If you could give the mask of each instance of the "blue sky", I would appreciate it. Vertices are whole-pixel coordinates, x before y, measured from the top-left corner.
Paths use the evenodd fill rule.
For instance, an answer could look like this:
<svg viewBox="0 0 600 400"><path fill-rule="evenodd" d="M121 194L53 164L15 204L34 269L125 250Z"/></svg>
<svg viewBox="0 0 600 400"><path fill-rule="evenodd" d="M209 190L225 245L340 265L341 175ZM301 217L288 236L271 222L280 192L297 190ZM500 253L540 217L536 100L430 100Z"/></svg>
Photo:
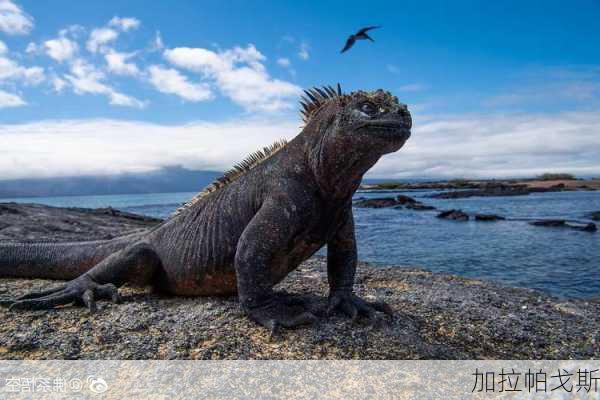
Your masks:
<svg viewBox="0 0 600 400"><path fill-rule="evenodd" d="M386 88L399 96L415 114L415 133L403 151L383 159L373 170L371 177L399 177L513 176L534 174L548 170L573 172L582 175L600 175L600 51L600 3L596 1L559 2L555 1L354 2L146 1L0 1L0 139L6 144L0 150L0 178L138 172L174 165L202 169L225 168L246 153L279 137L291 137L298 132L297 101L300 88L340 82L345 90ZM348 34L371 23L383 27L371 33L376 43L359 42L348 53L338 54Z"/></svg>

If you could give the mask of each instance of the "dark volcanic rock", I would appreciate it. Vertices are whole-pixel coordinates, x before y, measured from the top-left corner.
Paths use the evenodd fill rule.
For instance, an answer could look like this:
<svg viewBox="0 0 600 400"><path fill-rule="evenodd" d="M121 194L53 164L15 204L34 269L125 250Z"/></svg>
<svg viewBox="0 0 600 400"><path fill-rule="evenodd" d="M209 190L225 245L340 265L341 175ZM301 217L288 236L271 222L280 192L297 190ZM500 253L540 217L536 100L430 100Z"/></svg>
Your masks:
<svg viewBox="0 0 600 400"><path fill-rule="evenodd" d="M377 208L392 207L398 205L396 199L392 198L376 198L374 199L367 199L358 201L354 203L354 207L369 208Z"/></svg>
<svg viewBox="0 0 600 400"><path fill-rule="evenodd" d="M368 301L387 301L397 314L391 319L378 315L373 324L361 318L354 322L338 313L330 317L325 316L328 290L326 259L315 257L305 262L276 287L279 297L301 296L319 319L314 325L283 331L277 339L271 339L268 331L244 317L235 297L173 297L127 287L121 289L124 299L123 305L100 301L97 313L92 315L83 307L69 306L54 310L11 312L0 306L0 359L363 359L600 359L600 300L560 300L536 291L506 287L487 282L410 268L375 266L360 262L354 291ZM121 216L104 216L98 232L85 219L98 222L98 215L89 212L79 215L79 223L86 227L82 236L99 238L110 225L115 235L121 226L123 234L132 229ZM59 284L55 281L12 279L0 279L0 297L10 298ZM57 209L47 214L40 214L40 236L46 238L46 224L57 220ZM72 231L56 231L54 240L72 240ZM29 210L16 225L30 227ZM35 237L35 232L21 231L22 236L14 235L17 240ZM71 218L71 211L63 209L65 219Z"/></svg>
<svg viewBox="0 0 600 400"><path fill-rule="evenodd" d="M475 220L478 221L495 221L504 220L507 218L504 218L504 217L492 214L476 214L475 216Z"/></svg>
<svg viewBox="0 0 600 400"><path fill-rule="evenodd" d="M416 204L419 203L418 201L413 198L409 196L403 195L398 195L396 198L397 204L402 205Z"/></svg>
<svg viewBox="0 0 600 400"><path fill-rule="evenodd" d="M521 196L530 194L532 190L522 187L498 186L500 187L494 187L482 189L472 190L454 191L438 193L430 195L427 197L442 199L452 199L474 197L485 197L508 196Z"/></svg>
<svg viewBox="0 0 600 400"><path fill-rule="evenodd" d="M528 223L535 226L552 227L566 227L566 221L564 220L538 220L534 221Z"/></svg>
<svg viewBox="0 0 600 400"><path fill-rule="evenodd" d="M596 224L592 223L586 224L568 223L567 221L563 220L538 220L536 221L529 222L530 224L536 226L549 227L568 228L588 232L596 232L597 228Z"/></svg>
<svg viewBox="0 0 600 400"><path fill-rule="evenodd" d="M467 221L469 220L469 216L461 210L456 210L452 209L452 210L443 211L437 215L437 218L447 219L451 220L460 221Z"/></svg>
<svg viewBox="0 0 600 400"><path fill-rule="evenodd" d="M600 221L600 211L594 211L596 212L589 213L586 217L591 219L595 221Z"/></svg>
<svg viewBox="0 0 600 400"><path fill-rule="evenodd" d="M403 195L399 195L395 198L388 197L386 198L360 199L353 204L357 207L368 208L382 208L387 207L402 208L406 208L419 211L432 210L436 207L426 205L418 201L411 197Z"/></svg>
<svg viewBox="0 0 600 400"><path fill-rule="evenodd" d="M407 204L406 207L407 208L412 210L421 211L435 210L436 208L433 206L422 204L424 203L416 202L418 203L411 204Z"/></svg>
<svg viewBox="0 0 600 400"><path fill-rule="evenodd" d="M590 232L595 232L598 230L596 224L592 223L587 224L587 225L579 227L572 227L575 229L579 229L583 231Z"/></svg>
<svg viewBox="0 0 600 400"><path fill-rule="evenodd" d="M58 239L76 241L103 239L109 239L125 233L133 233L137 231L144 230L161 222L160 219L125 212L109 208L94 209L53 207L37 204L0 203L0 240L17 240L26 241L30 240L45 241L52 241Z"/></svg>

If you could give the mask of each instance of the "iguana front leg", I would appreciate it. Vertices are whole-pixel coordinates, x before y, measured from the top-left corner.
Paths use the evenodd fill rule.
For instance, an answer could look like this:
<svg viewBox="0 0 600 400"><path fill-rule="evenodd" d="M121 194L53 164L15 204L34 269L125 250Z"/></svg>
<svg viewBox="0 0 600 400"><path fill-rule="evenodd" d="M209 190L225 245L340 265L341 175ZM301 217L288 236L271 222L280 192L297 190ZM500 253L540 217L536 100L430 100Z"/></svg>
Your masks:
<svg viewBox="0 0 600 400"><path fill-rule="evenodd" d="M16 299L10 306L10 310L21 309L47 309L72 303L83 304L93 313L96 309L96 300L103 299L108 299L114 302L120 302L120 297L117 288L125 283L147 284L160 266L160 260L148 243L136 243L109 256L87 272L77 278L55 288L38 292L33 292Z"/></svg>
<svg viewBox="0 0 600 400"><path fill-rule="evenodd" d="M369 302L362 299L354 294L353 290L357 261L357 251L354 226L354 221L351 206L345 212L343 222L333 238L328 243L327 261L328 275L328 279L330 288L328 314L330 314L338 309L354 319L360 314L365 315L370 319L374 318L376 311L380 311L390 315L394 314L391 307L383 302Z"/></svg>
<svg viewBox="0 0 600 400"><path fill-rule="evenodd" d="M239 299L243 310L250 319L271 330L272 335L281 326L289 328L314 322L317 318L311 313L297 308L276 297L272 289L274 284L273 271L277 269L278 256L286 251L287 247L294 236L303 226L302 220L308 216L300 214L305 207L293 203L284 195L280 197L268 199L247 226L239 240L236 251L235 264Z"/></svg>

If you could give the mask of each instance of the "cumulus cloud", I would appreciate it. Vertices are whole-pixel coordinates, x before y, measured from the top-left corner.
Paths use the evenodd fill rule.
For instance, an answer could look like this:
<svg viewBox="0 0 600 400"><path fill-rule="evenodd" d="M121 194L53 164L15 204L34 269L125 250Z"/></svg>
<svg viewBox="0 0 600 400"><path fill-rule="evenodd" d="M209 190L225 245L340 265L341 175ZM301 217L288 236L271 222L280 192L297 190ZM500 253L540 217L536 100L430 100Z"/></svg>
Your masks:
<svg viewBox="0 0 600 400"><path fill-rule="evenodd" d="M413 135L400 152L384 157L370 173L371 177L405 178L414 177L483 177L510 177L533 176L544 172L555 171L568 172L581 175L600 175L600 134L600 114L592 112L565 112L550 114L513 114L469 115L429 118L417 115L414 119Z"/></svg>
<svg viewBox="0 0 600 400"><path fill-rule="evenodd" d="M109 21L108 25L116 28L126 32L132 29L136 29L140 26L140 22L138 19L130 17L120 18L122 17L115 16Z"/></svg>
<svg viewBox="0 0 600 400"><path fill-rule="evenodd" d="M44 69L40 67L25 67L13 60L4 56L0 56L0 84L7 81L16 81L28 85L36 85L40 83L44 80Z"/></svg>
<svg viewBox="0 0 600 400"><path fill-rule="evenodd" d="M149 49L150 53L151 52L159 51L165 48L160 31L156 31L155 33L155 37L154 38L150 44Z"/></svg>
<svg viewBox="0 0 600 400"><path fill-rule="evenodd" d="M15 107L26 105L26 102L19 96L18 95L9 93L2 90L0 90L0 109L4 108Z"/></svg>
<svg viewBox="0 0 600 400"><path fill-rule="evenodd" d="M111 49L105 55L105 59L107 63L107 67L109 71L119 75L123 75L136 76L140 73L139 69L136 64L126 61L135 56L135 53L124 53L115 51Z"/></svg>
<svg viewBox="0 0 600 400"><path fill-rule="evenodd" d="M176 95L187 101L196 102L208 100L212 98L212 92L207 84L199 83L192 83L188 81L187 77L183 75L177 70L170 68L165 68L158 65L151 65L148 69L150 83L158 90L163 93Z"/></svg>
<svg viewBox="0 0 600 400"><path fill-rule="evenodd" d="M78 51L78 47L77 43L67 38L67 37L62 36L55 39L48 40L44 42L44 47L47 55L57 61L60 62L66 61L72 59Z"/></svg>
<svg viewBox="0 0 600 400"><path fill-rule="evenodd" d="M95 53L100 51L104 51L107 44L116 40L119 34L116 30L109 28L97 28L92 30L92 31L87 42L86 47L90 52Z"/></svg>
<svg viewBox="0 0 600 400"><path fill-rule="evenodd" d="M182 125L162 125L142 122L107 120L72 120L68 121L45 121L15 125L0 125L0 179L13 179L31 177L43 177L147 172L167 166L180 166L190 169L223 170L228 169L246 155L281 138L294 136L298 131L298 121L252 120L239 120L219 123L199 122Z"/></svg>
<svg viewBox="0 0 600 400"><path fill-rule="evenodd" d="M240 47L218 52L202 48L190 48L184 47L168 49L164 52L165 58L174 65L200 74L205 79L217 86L219 90L233 101L248 110L275 111L292 107L291 100L296 98L301 91L299 87L291 83L273 78L269 75L263 63L266 58L253 45L249 45L245 48Z"/></svg>
<svg viewBox="0 0 600 400"><path fill-rule="evenodd" d="M8 48L4 42L0 40L0 55L6 54L8 52Z"/></svg>
<svg viewBox="0 0 600 400"><path fill-rule="evenodd" d="M70 83L73 89L76 94L95 94L104 95L108 97L110 104L114 105L138 108L144 108L146 103L135 98L124 94L117 91L113 88L105 83L106 75L91 64L81 59L76 59L71 66L70 73L65 75L66 80Z"/></svg>
<svg viewBox="0 0 600 400"><path fill-rule="evenodd" d="M141 22L135 18L127 17L123 18L119 17L113 17L105 27L97 28L92 30L86 45L86 48L92 53L107 53L110 49L106 46L110 43L114 42L118 37L120 32L127 32L130 30L137 29Z"/></svg>
<svg viewBox="0 0 600 400"><path fill-rule="evenodd" d="M20 35L29 33L33 27L33 18L26 13L18 6L10 0L0 0L0 31L12 35Z"/></svg>

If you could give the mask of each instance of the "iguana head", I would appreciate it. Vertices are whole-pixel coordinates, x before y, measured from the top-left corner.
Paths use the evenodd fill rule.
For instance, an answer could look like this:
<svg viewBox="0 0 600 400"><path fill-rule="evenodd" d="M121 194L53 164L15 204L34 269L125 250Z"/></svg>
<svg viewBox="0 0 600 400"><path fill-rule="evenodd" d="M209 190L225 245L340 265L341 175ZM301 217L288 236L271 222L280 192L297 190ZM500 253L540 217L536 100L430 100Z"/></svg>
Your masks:
<svg viewBox="0 0 600 400"><path fill-rule="evenodd" d="M380 89L372 92L360 91L343 94L338 84L337 91L331 87L317 88L305 91L305 97L301 100L303 118L306 125L303 132L309 137L308 144L309 161L318 178L328 186L347 179L357 186L364 173L375 164L382 155L399 150L411 135L412 119L406 105L401 103L391 93Z"/></svg>

